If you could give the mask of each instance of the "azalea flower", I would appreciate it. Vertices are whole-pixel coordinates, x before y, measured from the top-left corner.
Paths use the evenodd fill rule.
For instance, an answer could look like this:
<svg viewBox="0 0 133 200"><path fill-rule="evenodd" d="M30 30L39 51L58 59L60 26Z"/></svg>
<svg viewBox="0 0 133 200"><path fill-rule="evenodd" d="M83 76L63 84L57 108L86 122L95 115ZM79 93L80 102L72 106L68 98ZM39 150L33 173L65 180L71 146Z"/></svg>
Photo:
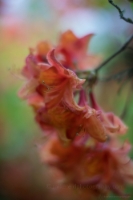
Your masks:
<svg viewBox="0 0 133 200"><path fill-rule="evenodd" d="M88 55L87 52L88 46L94 34L88 34L80 38L79 38L70 30L64 32L60 37L58 49L59 50L56 50L64 56L64 61L63 63L66 68L70 68L74 70L91 70L97 67L102 60L101 56L94 55L90 53Z"/></svg>
<svg viewBox="0 0 133 200"><path fill-rule="evenodd" d="M129 150L130 152L131 147L130 143L126 141L123 145L118 144L117 139L113 139L103 144L99 143L95 143L92 145L86 145L83 143L78 147L74 141L70 147L64 147L60 141L55 137L53 137L44 145L40 147L39 151L42 162L61 171L62 175L60 178L62 180L62 184L69 185L76 185L81 191L82 195L84 196L87 191L88 197L91 193L95 198L101 195L107 196L111 192L112 192L119 196L124 197L125 196L124 191L126 184L133 184L133 173L132 166L133 168L133 163L128 156ZM88 189L85 192L84 190L85 186Z"/></svg>
<svg viewBox="0 0 133 200"><path fill-rule="evenodd" d="M35 57L31 51L30 55L26 58L26 65L23 70L22 72L28 79L28 80L25 86L19 93L20 97L24 98L26 97L27 99L27 95L25 93L29 94L30 93L37 92L42 96L45 98L45 102L52 106L59 104L61 100L67 105L71 107L76 107L77 109L81 109L75 102L73 98L73 94L74 90L79 89L80 89L82 85L85 81L85 79L79 79L74 72L68 69L66 69L55 59L54 54L54 50L53 50L48 53L47 57L49 64L39 63L37 61Z"/></svg>
<svg viewBox="0 0 133 200"><path fill-rule="evenodd" d="M87 52L88 51L88 47L91 40L94 35L95 34L88 34L80 38L75 35L71 30L69 30L61 34L57 45L53 45L47 41L43 41L39 42L35 48L34 48L36 60L39 62L47 63L47 53L54 48L56 48L56 55L61 64L66 68L74 70L74 71L79 70L90 70L94 69L101 63L102 59L102 57L101 56L92 54Z"/></svg>
<svg viewBox="0 0 133 200"><path fill-rule="evenodd" d="M119 136L126 133L128 128L120 118L111 112L105 112L98 104L95 98L93 88L88 79L80 79L80 71L85 69L90 70L95 68L95 62L99 63L99 57L93 55L91 61L91 55L87 53L87 48L93 34L89 34L83 37L79 38L71 31L67 31L61 35L59 43L54 50L52 45L46 41L40 42L35 49L30 49L30 53L25 60L25 65L22 70L22 73L26 79L26 83L23 88L19 91L19 96L28 102L29 105L33 107L36 122L48 138L44 145L39 146L41 161L48 165L54 177L58 177L63 183L78 187L78 195L80 192L80 196L75 196L76 200L80 197L84 199L94 199L100 196L106 197L112 192L123 197L123 190L127 184L133 184L133 163L128 156L129 151L131 147L130 143L126 141L122 146L119 142ZM73 196L73 188L69 193ZM80 186L87 188L81 190ZM68 192L66 188L64 192ZM58 192L61 192L60 187ZM78 68L78 73L76 73Z"/></svg>
<svg viewBox="0 0 133 200"><path fill-rule="evenodd" d="M108 134L111 133L124 134L126 133L128 128L127 127L122 121L122 120L111 112L109 112L105 113L100 107L97 103L95 99L94 95L91 91L89 95L90 97L92 108L93 108L100 111L101 113L100 117L102 122L103 122L106 127Z"/></svg>
<svg viewBox="0 0 133 200"><path fill-rule="evenodd" d="M46 41L42 41L38 43L35 49L36 49L36 57L39 62L45 62L46 64L47 60L46 56L49 51L53 49L52 45L48 42Z"/></svg>
<svg viewBox="0 0 133 200"><path fill-rule="evenodd" d="M28 94L27 94L27 84L20 92L20 96L23 96L24 92L28 95L25 96L23 97L27 98L29 103L31 103L34 108L38 108L36 114L36 118L39 123L45 132L45 127L53 127L58 130L58 134L60 139L68 144L72 140L79 134L85 133L88 134L97 140L103 142L107 140L107 135L111 132L117 132L119 127L113 127L112 125L104 114L99 112L96 106L91 107L85 102L80 106L81 103L77 104L74 98L74 92L76 89L80 89L85 80L83 79L79 79L74 72L69 69L64 68L62 64L57 61L54 54L54 49L47 54L48 64L38 63L35 59L33 54L29 56L26 60L26 66L29 70L27 74L31 72L32 76L28 82L29 86L28 90Z"/></svg>

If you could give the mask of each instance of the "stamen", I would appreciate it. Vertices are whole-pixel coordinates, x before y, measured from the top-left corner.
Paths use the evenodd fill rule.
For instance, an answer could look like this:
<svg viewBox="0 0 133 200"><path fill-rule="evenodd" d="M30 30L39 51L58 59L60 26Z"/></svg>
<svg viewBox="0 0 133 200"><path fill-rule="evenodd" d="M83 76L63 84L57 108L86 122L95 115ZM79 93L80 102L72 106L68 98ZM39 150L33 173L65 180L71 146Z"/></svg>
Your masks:
<svg viewBox="0 0 133 200"><path fill-rule="evenodd" d="M48 91L44 91L46 92L50 91L53 87L54 86L49 86L43 81L42 80L42 84L46 87Z"/></svg>

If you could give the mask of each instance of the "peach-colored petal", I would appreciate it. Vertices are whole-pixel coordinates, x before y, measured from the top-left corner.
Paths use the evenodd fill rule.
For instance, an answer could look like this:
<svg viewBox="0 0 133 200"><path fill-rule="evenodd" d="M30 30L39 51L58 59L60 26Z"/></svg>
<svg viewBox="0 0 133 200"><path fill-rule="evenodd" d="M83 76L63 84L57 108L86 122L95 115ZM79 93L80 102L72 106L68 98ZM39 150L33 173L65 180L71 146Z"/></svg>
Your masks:
<svg viewBox="0 0 133 200"><path fill-rule="evenodd" d="M103 61L102 56L98 55L94 55L90 54L86 56L85 56L83 60L82 57L79 61L77 68L80 70L93 70L97 68L102 61L102 59Z"/></svg>
<svg viewBox="0 0 133 200"><path fill-rule="evenodd" d="M38 84L37 80L35 79L31 79L27 81L27 82L21 89L18 93L18 95L20 98L27 99L29 95L33 93L34 92L36 87Z"/></svg>
<svg viewBox="0 0 133 200"><path fill-rule="evenodd" d="M92 38L94 34L88 34L80 38L79 38L70 30L69 30L65 32L60 36L59 45L57 48L58 49L57 51L60 55L60 53L64 56L64 60L63 58L62 62L66 68L68 68L76 70L76 69L81 70L93 69L98 66L101 62L101 58L102 57L89 54L87 54L87 49L91 39Z"/></svg>
<svg viewBox="0 0 133 200"><path fill-rule="evenodd" d="M90 116L86 121L85 119L86 123L87 124L83 123L85 124L84 127L86 132L90 135L97 140L101 142L105 142L107 139L107 135L105 127L103 125L96 115L94 115Z"/></svg>
<svg viewBox="0 0 133 200"><path fill-rule="evenodd" d="M32 93L28 98L28 104L34 107L35 108L39 108L44 106L45 104L44 105L44 100L41 95L40 95L36 92L37 93Z"/></svg>
<svg viewBox="0 0 133 200"><path fill-rule="evenodd" d="M38 43L36 48L37 50L37 54L41 55L42 56L46 56L47 54L52 48L51 44L46 41L42 41Z"/></svg>
<svg viewBox="0 0 133 200"><path fill-rule="evenodd" d="M117 127L118 127L118 133L121 134L125 134L126 133L128 128L127 127L122 121L121 119L116 116L112 113L107 113L106 115L109 120L112 124L112 126Z"/></svg>
<svg viewBox="0 0 133 200"><path fill-rule="evenodd" d="M112 113L111 112L107 113L103 111L102 110L99 106L96 101L93 93L91 91L90 94L89 94L92 106L94 108L97 110L101 111L100 117L104 127L105 127L107 133L110 134L108 133L122 134L126 133L128 128L127 127L122 121L121 119Z"/></svg>

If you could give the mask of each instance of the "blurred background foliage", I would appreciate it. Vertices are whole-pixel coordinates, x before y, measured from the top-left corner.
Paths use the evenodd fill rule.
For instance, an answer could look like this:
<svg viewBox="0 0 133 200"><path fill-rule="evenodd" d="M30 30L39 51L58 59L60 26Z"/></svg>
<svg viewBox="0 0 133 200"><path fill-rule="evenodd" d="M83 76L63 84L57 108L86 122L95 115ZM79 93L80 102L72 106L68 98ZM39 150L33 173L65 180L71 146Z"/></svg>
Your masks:
<svg viewBox="0 0 133 200"><path fill-rule="evenodd" d="M118 49L127 39L133 33L133 26L121 20L118 13L115 8L110 5L107 0L32 0L0 0L0 86L0 161L0 200L13 199L19 200L24 199L33 200L53 198L47 188L48 178L43 166L40 162L36 146L42 137L41 131L35 122L32 110L26 103L18 98L17 94L23 82L19 75L24 63L25 58L28 53L28 47L34 47L40 40L48 40L56 45L60 33L68 29L73 30L77 36L82 36L88 33L95 33L89 48L89 52L100 54L105 59ZM96 87L95 91L99 102L105 111L112 111L120 116L124 109L126 102L127 94L130 93L128 104L128 109L126 109L126 114L124 118L125 123L130 127L128 133L125 137L133 144L133 125L132 121L133 117L132 92L131 88L132 84L132 78L126 78L120 93L118 91L122 82L117 80L105 81L103 79L110 76L128 67L133 67L133 51L128 49L110 62L107 66L100 70L99 81ZM120 7L125 10L125 14L133 19L132 4L125 0L116 0ZM128 192L132 195L131 188L127 188ZM110 195L109 199L119 198ZM133 159L133 150L130 155ZM133 44L129 44L131 48Z"/></svg>

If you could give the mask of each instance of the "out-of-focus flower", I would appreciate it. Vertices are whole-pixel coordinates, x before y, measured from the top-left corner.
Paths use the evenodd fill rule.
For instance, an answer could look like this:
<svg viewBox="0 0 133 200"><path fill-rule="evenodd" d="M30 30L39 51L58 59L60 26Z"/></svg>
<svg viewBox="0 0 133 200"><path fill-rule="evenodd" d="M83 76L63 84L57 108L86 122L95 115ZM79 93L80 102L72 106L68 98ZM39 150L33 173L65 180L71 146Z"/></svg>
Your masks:
<svg viewBox="0 0 133 200"><path fill-rule="evenodd" d="M79 79L76 74L72 71L63 67L55 58L54 55L54 50L52 50L48 55L48 61L50 65L42 63L38 63L35 58L32 54L27 57L26 61L26 65L23 70L22 73L29 79L25 86L19 93L21 97L27 98L26 94L35 92L36 90L42 96L43 96L47 105L47 107L52 108L55 106L59 105L61 101L64 105L70 109L84 110L79 106L77 105L73 98L73 94L74 90L79 89L80 89L82 85L85 81L85 79Z"/></svg>
<svg viewBox="0 0 133 200"><path fill-rule="evenodd" d="M85 79L79 79L76 74L72 71L68 69L66 69L55 59L54 54L54 50L53 50L49 53L48 54L48 61L50 65L49 65L48 69L40 71L39 80L39 82L43 84L46 89L46 94L44 94L46 104L47 103L48 108L54 107L52 106L57 105L61 102L65 105L70 109L75 110L81 110L83 109L79 107L74 100L73 95L74 90L79 89L80 89L82 85L85 81Z"/></svg>
<svg viewBox="0 0 133 200"><path fill-rule="evenodd" d="M105 126L106 128L107 134L114 133L120 134L124 134L126 133L128 128L127 127L122 121L122 120L111 112L107 112L107 113L102 110L99 106L96 101L93 93L91 91L90 94L89 93L92 109L93 107L96 111L97 110L101 111L101 115L100 116L101 120Z"/></svg>
<svg viewBox="0 0 133 200"><path fill-rule="evenodd" d="M46 127L53 128L57 129L58 134L61 140L65 142L69 142L75 138L79 134L85 133L88 134L97 140L103 142L107 139L107 135L111 132L115 132L115 133L119 131L119 126L114 126L114 124L110 122L103 112L99 112L96 106L91 107L82 99L82 104L81 106L77 104L74 98L74 92L76 89L80 89L85 80L83 79L79 79L75 73L69 69L67 69L57 61L54 55L54 49L48 53L47 58L48 63L39 63L33 54L33 52L27 57L26 62L26 66L24 67L25 77L29 78L28 82L25 86L19 93L21 97L28 99L28 103L32 105L36 111L36 118L39 123L45 132ZM80 98L82 98L82 93ZM81 102L78 103L81 104Z"/></svg>
<svg viewBox="0 0 133 200"><path fill-rule="evenodd" d="M86 35L83 37L79 38L70 30L69 30L65 32L60 36L60 38L58 50L64 57L64 63L63 63L66 68L70 68L74 70L91 70L98 66L101 61L101 57L96 55L91 54L87 54L88 45L89 45L91 39L94 34L90 34Z"/></svg>
<svg viewBox="0 0 133 200"><path fill-rule="evenodd" d="M53 48L51 44L46 41L42 41L38 43L36 48L37 54L37 56L36 56L38 60L38 61L43 62L47 62L47 60L46 56L49 51Z"/></svg>
<svg viewBox="0 0 133 200"><path fill-rule="evenodd" d="M55 47L48 42L47 41L43 41L39 42L34 50L35 50L36 54L36 56L35 56L38 62L43 62L47 63L47 53L54 48L56 48L56 55L61 64L66 68L74 70L91 70L97 67L101 61L102 60L101 56L92 54L87 52L90 41L94 34L88 34L80 38L79 38L70 30L68 30L60 35L59 41L57 45Z"/></svg>
<svg viewBox="0 0 133 200"><path fill-rule="evenodd" d="M122 147L119 143L118 137L127 132L127 126L116 116L112 113L105 113L96 102L91 86L88 93L89 80L87 78L87 87L84 85L85 79L81 79L77 76L76 71L78 68L78 75L80 75L80 70L89 69L94 69L95 66L94 61L99 61L98 57L94 56L92 60L87 52L87 46L93 34L89 34L81 38L77 38L72 31L68 31L61 35L59 43L54 51L51 46L47 41L39 43L36 50L30 49L30 54L26 59L26 64L22 70L22 73L25 77L27 81L25 86L20 90L19 95L22 98L28 101L29 105L33 107L36 121L42 129L44 134L48 135L48 139L43 146L40 147L40 154L42 161L48 164L55 177L56 173L53 168L57 170L58 178L62 180L67 184L75 185L83 198L86 199L90 198L93 199L101 195L107 196L111 191L118 195L124 195L123 190L126 184L133 184L133 173L132 169L133 163L128 157L128 153L130 149L130 144L126 141ZM81 191L82 187L86 187L86 189Z"/></svg>
<svg viewBox="0 0 133 200"><path fill-rule="evenodd" d="M116 139L114 141L113 139L103 144L98 143L93 145L85 145L85 143L78 147L75 143L68 147L64 147L60 141L56 138L51 138L45 145L40 148L40 154L42 162L46 163L50 166L54 167L64 173L61 178L64 182L62 183L69 185L76 185L79 190L81 190L83 197L85 192L84 188L88 188L88 196L93 193L93 197L97 197L104 194L105 196L112 192L122 197L126 196L125 195L123 190L126 184L133 184L133 173L132 166L133 168L133 163L127 155L131 147L130 142L126 142L121 146L119 145Z"/></svg>
<svg viewBox="0 0 133 200"><path fill-rule="evenodd" d="M55 59L53 50L48 54L47 58L50 65L41 63L39 65L33 56L33 55L29 56L26 60L26 65L25 69L27 69L26 73L27 77L32 76L28 82L28 88L26 83L26 85L19 93L21 97L27 98L30 103L31 101L31 94L34 93L34 100L35 98L35 92L36 90L39 94L36 93L36 99L40 99L36 103L38 108L38 104L45 102L45 109L39 109L44 112L40 115L40 111L39 114L40 118L37 117L40 122L44 121L44 124L48 123L47 124L59 130L59 135L61 139L65 141L67 138L72 139L80 132L85 131L89 133L93 137L101 141L105 141L107 136L104 127L98 118L98 113L93 109L88 106L79 106L74 99L73 93L75 89L79 89L85 80L83 79L79 79L74 72L70 70L65 68ZM43 99L41 103L42 96ZM38 111L36 115L38 116ZM38 90L41 88L41 91ZM33 106L33 101L32 104Z"/></svg>
<svg viewBox="0 0 133 200"><path fill-rule="evenodd" d="M113 133L113 132L117 132L119 134L124 134L126 133L128 128L127 127L122 121L119 117L115 116L114 114L110 112L111 113L104 113L102 117L103 117L103 121L107 124L106 127L110 129L108 130Z"/></svg>

